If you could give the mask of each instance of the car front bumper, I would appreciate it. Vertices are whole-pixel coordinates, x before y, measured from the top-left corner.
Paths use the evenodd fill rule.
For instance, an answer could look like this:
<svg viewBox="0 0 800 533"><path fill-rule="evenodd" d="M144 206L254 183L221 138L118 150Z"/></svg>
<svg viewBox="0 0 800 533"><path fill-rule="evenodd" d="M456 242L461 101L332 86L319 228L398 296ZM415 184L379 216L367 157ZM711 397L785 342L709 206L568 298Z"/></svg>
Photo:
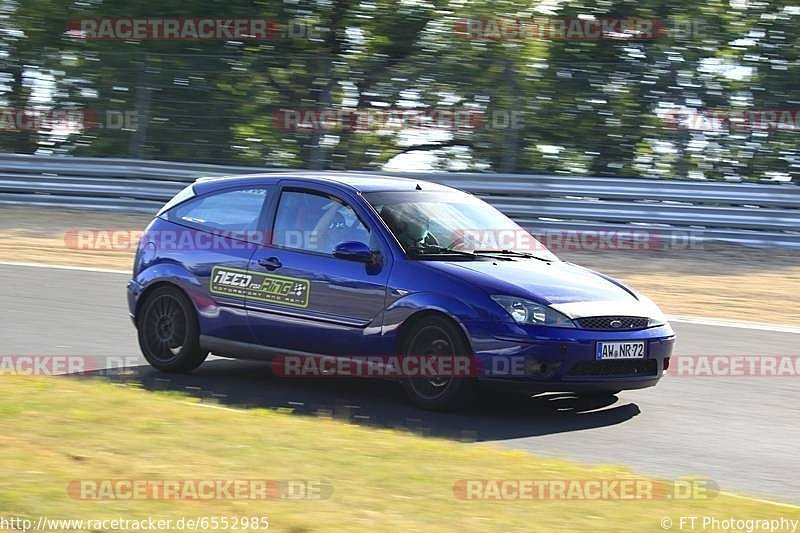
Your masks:
<svg viewBox="0 0 800 533"><path fill-rule="evenodd" d="M478 376L482 381L543 391L611 391L642 388L655 385L662 376L673 350L675 335L669 325L629 331L608 331L577 329L530 327L505 324L474 324L464 324L469 335L479 369ZM645 343L644 358L599 360L597 356L597 342L641 341Z"/></svg>

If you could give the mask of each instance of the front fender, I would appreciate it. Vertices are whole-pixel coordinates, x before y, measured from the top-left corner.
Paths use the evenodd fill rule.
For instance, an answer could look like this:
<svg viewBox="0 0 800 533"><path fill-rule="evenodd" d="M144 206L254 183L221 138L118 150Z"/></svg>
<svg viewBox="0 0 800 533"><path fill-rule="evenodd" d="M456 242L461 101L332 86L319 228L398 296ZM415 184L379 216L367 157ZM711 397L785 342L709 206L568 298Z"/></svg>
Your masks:
<svg viewBox="0 0 800 533"><path fill-rule="evenodd" d="M383 335L387 337L396 338L403 323L415 314L426 311L433 311L441 313L453 319L469 339L469 333L465 324L479 320L479 313L471 306L459 299L448 295L430 292L418 292L398 299L388 306L384 312Z"/></svg>

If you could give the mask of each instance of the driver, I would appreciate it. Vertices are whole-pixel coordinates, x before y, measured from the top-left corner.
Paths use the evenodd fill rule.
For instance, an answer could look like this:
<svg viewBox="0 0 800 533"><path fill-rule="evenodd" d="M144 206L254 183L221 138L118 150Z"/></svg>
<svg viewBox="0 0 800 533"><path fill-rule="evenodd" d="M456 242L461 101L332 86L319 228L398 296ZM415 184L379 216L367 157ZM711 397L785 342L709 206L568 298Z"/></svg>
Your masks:
<svg viewBox="0 0 800 533"><path fill-rule="evenodd" d="M439 244L434 234L428 231L429 221L420 211L413 206L408 204L403 206L385 206L380 210L380 215L400 243L403 248L407 250L419 248L427 246L436 246Z"/></svg>

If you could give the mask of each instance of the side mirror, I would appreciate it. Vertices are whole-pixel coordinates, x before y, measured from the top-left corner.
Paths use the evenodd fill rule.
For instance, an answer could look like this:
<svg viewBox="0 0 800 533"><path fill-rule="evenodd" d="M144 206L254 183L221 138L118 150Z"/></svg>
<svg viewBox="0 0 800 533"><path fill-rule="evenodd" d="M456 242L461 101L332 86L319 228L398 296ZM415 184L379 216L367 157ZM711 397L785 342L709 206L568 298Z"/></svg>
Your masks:
<svg viewBox="0 0 800 533"><path fill-rule="evenodd" d="M368 245L362 242L354 241L347 241L339 244L334 249L333 254L335 257L347 260L368 263L373 263L375 260L375 255L370 249Z"/></svg>

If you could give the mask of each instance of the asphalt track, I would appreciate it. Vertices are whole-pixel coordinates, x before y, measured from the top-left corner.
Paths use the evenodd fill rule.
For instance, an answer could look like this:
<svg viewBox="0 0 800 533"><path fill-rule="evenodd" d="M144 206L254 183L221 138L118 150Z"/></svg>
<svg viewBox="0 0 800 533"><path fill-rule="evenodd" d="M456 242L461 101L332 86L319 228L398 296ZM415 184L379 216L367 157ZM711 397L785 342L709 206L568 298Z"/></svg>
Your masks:
<svg viewBox="0 0 800 533"><path fill-rule="evenodd" d="M235 407L292 407L299 416L324 412L370 426L404 428L421 433L472 442L491 442L540 454L594 463L626 464L641 474L674 478L690 475L711 479L724 490L800 505L800 377L760 378L684 377L666 376L656 388L621 393L618 398L595 402L563 394L529 398L494 392L484 392L478 404L462 414L430 413L411 408L396 385L373 380L291 380L272 377L262 363L214 358L186 377L167 375L142 366L122 376L112 375L106 379L136 379L148 390L181 390ZM143 365L125 303L125 273L0 265L0 355L83 355L131 359ZM676 355L800 355L800 335L790 332L677 322L673 324L678 336Z"/></svg>

